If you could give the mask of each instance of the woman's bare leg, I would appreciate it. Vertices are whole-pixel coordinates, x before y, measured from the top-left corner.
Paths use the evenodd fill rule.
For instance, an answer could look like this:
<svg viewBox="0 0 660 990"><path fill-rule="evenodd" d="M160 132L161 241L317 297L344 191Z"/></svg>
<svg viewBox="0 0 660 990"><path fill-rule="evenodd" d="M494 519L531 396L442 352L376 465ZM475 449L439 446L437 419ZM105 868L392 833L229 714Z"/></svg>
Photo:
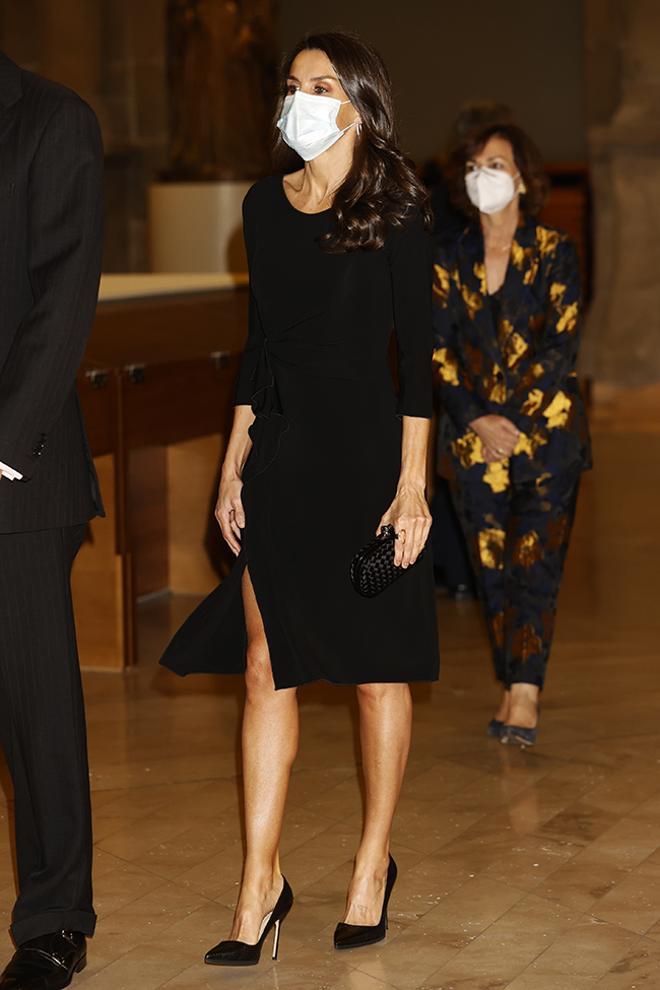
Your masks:
<svg viewBox="0 0 660 990"><path fill-rule="evenodd" d="M508 715L508 723L520 727L533 728L537 727L540 692L538 685L521 682L512 683L510 694L510 705Z"/></svg>
<svg viewBox="0 0 660 990"><path fill-rule="evenodd" d="M241 889L230 937L254 945L258 940L263 919L273 908L282 888L278 850L291 768L297 752L299 731L297 696L296 688L275 691L264 627L249 574L246 568L243 579L243 597L248 637L246 679L246 698L242 731L243 772L246 833L246 854Z"/></svg>
<svg viewBox="0 0 660 990"><path fill-rule="evenodd" d="M502 696L501 698L499 707L494 716L495 719L504 723L509 723L509 715L511 696L510 688L503 688Z"/></svg>
<svg viewBox="0 0 660 990"><path fill-rule="evenodd" d="M391 826L398 801L410 747L412 719L412 701L408 684L394 683L359 685L357 689L360 714L360 732L366 797L365 816L362 836L348 893L345 921L350 924L375 925L379 922L382 909L389 854Z"/></svg>

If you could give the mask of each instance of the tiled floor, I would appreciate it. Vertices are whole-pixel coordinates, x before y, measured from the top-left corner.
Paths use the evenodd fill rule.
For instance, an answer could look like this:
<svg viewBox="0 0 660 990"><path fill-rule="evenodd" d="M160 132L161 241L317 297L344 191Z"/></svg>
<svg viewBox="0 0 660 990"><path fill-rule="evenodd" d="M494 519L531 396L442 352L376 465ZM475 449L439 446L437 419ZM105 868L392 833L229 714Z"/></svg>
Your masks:
<svg viewBox="0 0 660 990"><path fill-rule="evenodd" d="M302 691L302 747L293 778L284 843L284 867L298 898L283 931L280 961L251 970L213 970L200 964L204 950L228 932L241 860L236 744L241 694L240 681L201 679L180 682L148 663L124 679L108 675L86 676L96 830L96 903L100 918L86 973L75 982L81 990L191 990L237 986L275 990L649 990L660 987L660 615L658 599L660 436L606 433L596 440L597 469L586 481L562 599L557 639L537 749L524 752L485 739L484 730L494 699L482 629L475 605L440 603L443 671L439 685L416 689L414 751L393 839L401 875L393 897L388 941L352 954L334 954L329 942L341 912L360 824L360 797L355 768L355 724L351 690L316 685ZM0 830L0 911L4 928L13 895L8 835ZM154 659L167 634L162 605L143 617L146 648ZM175 603L170 621L175 622L187 603ZM0 952L10 954L9 940L3 936Z"/></svg>

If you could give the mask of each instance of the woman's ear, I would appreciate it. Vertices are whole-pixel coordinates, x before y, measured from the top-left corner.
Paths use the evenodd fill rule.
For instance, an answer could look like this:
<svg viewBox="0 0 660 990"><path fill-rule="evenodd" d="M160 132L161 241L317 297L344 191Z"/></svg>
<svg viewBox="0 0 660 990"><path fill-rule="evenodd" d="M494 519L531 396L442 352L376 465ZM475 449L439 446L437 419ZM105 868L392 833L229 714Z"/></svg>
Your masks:
<svg viewBox="0 0 660 990"><path fill-rule="evenodd" d="M525 195L527 191L527 188L523 179L521 175L518 186L518 190L517 190L519 195Z"/></svg>

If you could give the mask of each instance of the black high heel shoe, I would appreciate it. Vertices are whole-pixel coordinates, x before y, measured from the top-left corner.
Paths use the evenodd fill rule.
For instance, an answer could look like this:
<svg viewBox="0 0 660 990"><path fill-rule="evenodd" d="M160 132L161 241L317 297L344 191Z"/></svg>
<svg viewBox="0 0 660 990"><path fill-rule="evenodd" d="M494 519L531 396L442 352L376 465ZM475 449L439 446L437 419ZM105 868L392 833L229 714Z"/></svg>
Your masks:
<svg viewBox="0 0 660 990"><path fill-rule="evenodd" d="M377 943L385 938L388 927L388 904L397 876L397 869L395 861L390 854L383 906L380 920L378 924L374 926L353 925L341 922L337 925L334 935L334 947L338 950L357 948Z"/></svg>
<svg viewBox="0 0 660 990"><path fill-rule="evenodd" d="M204 959L205 964L221 966L251 966L259 963L263 945L271 930L274 929L273 953L272 958L277 960L281 925L291 908L294 900L293 893L286 879L283 877L283 889L272 912L263 919L261 936L255 945L236 940L224 940L207 952Z"/></svg>

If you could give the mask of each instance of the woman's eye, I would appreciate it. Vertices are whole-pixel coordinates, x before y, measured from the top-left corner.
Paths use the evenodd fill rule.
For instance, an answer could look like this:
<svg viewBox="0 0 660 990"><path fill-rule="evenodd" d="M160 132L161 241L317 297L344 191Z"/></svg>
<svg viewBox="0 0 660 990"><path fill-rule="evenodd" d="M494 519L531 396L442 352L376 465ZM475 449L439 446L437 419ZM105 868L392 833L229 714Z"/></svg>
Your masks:
<svg viewBox="0 0 660 990"><path fill-rule="evenodd" d="M317 84L314 89L315 94L320 95L328 92L327 88L319 84Z"/></svg>
<svg viewBox="0 0 660 990"><path fill-rule="evenodd" d="M292 94L296 92L297 87L293 84L288 84L286 87L286 95L294 95Z"/></svg>

